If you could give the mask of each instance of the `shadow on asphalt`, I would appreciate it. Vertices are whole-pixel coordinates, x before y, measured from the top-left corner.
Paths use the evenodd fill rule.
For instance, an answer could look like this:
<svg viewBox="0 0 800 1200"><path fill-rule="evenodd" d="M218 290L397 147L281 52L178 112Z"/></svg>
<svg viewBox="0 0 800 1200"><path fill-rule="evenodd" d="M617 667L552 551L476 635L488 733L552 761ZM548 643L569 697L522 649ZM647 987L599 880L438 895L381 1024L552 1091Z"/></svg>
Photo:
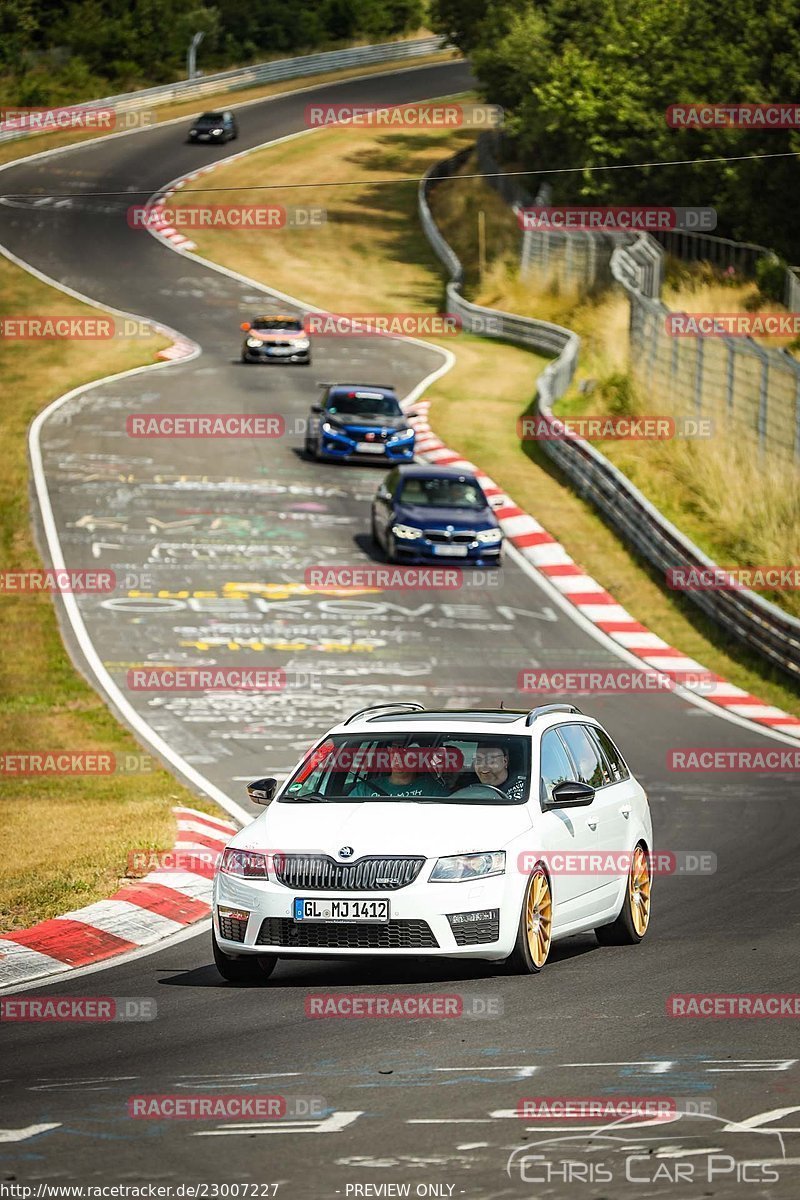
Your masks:
<svg viewBox="0 0 800 1200"><path fill-rule="evenodd" d="M503 969L502 964L481 961L433 960L391 960L376 958L355 962L340 960L280 960L273 975L261 982L238 984L226 982L220 977L212 963L158 979L159 985L175 987L274 990L279 988L338 987L367 986L371 987L416 984L439 984L466 983L494 978L515 978ZM549 971L563 963L600 949L593 935L581 935L566 940L553 947L545 970Z"/></svg>

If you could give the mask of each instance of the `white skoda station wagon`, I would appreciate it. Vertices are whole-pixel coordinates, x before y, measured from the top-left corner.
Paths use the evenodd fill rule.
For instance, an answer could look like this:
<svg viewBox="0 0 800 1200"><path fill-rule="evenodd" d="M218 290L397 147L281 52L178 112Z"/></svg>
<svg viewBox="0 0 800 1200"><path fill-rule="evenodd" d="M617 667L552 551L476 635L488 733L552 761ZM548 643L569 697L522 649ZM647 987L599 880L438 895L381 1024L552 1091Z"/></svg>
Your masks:
<svg viewBox="0 0 800 1200"><path fill-rule="evenodd" d="M652 825L647 796L610 736L597 721L570 704L548 704L529 711L428 711L416 703L372 705L351 715L317 742L283 784L264 778L247 788L251 800L270 807L229 842L215 873L213 907L213 949L216 965L226 980L255 983L268 977L280 958L409 957L478 958L497 962L518 973L536 973L545 965L553 941L593 929L601 943L639 943L650 920Z"/></svg>

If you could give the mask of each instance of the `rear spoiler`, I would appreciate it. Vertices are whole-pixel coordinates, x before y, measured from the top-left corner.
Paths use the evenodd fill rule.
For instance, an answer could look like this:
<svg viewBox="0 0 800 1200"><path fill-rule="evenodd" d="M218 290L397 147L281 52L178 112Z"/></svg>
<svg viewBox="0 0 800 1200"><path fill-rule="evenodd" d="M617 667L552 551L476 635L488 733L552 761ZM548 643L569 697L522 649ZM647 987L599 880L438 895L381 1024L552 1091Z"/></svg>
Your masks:
<svg viewBox="0 0 800 1200"><path fill-rule="evenodd" d="M394 385L385 383L378 384L366 383L355 383L336 381L317 381L316 387L345 387L360 390L367 390L380 388L393 391L396 390Z"/></svg>

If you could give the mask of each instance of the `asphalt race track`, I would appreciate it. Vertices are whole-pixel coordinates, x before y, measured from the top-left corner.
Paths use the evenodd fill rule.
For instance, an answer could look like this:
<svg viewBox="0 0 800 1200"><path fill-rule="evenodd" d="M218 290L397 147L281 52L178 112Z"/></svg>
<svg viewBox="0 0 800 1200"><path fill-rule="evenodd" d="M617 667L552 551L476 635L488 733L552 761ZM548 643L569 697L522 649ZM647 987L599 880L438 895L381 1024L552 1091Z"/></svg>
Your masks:
<svg viewBox="0 0 800 1200"><path fill-rule="evenodd" d="M668 750L682 746L778 746L778 742L672 695L599 697L579 702L609 726L650 795L658 849L713 851L717 873L656 879L651 930L640 948L600 948L592 935L558 944L541 976L514 979L485 964L283 963L261 988L226 985L213 968L207 930L147 955L36 990L42 994L156 998L154 1022L76 1025L20 1024L2 1030L0 1179L27 1183L278 1183L283 1199L403 1193L355 1190L362 1185L410 1185L412 1196L797 1196L800 1158L800 1045L791 1020L671 1020L665 1006L671 993L790 992L798 985L797 793L786 775L677 774L666 769ZM283 666L291 685L282 693L243 696L127 694L149 726L207 779L248 810L244 781L288 769L310 742L344 713L377 700L407 698L454 707L525 704L515 685L520 666L611 663L614 656L571 618L551 591L509 557L499 577L447 592L393 592L338 599L299 591L307 566L369 562L369 503L382 473L367 466L310 465L301 455L301 428L320 378L392 382L403 395L442 363L437 351L399 341L318 339L312 368L256 368L239 364L239 322L256 310L283 310L286 303L174 253L126 224L125 209L196 166L303 128L303 107L313 99L408 101L460 92L471 84L467 66L453 63L419 68L243 107L238 142L213 150L184 144L185 125L167 125L10 168L0 178L2 192L39 196L0 206L0 241L37 270L99 301L170 325L203 349L195 359L105 384L65 404L42 427L42 452L61 543L70 567L112 567L139 595L80 597L81 614L99 655L121 689L129 667L149 663ZM569 1135L562 1122L535 1125L514 1115L520 1099L530 1096L665 1096L707 1105L716 1115L616 1130L588 1146L583 1135L556 1148L612 1172L614 1182L561 1180L518 1156L506 1171L511 1151ZM323 1118L300 1123L131 1120L126 1106L130 1095L244 1091L324 1100ZM351 990L479 997L503 1015L447 1020L311 1020L304 1013L307 993ZM131 440L124 429L127 414L158 412L280 413L289 432L277 440L227 441ZM733 1161L708 1181L705 1164L711 1151ZM766 1123L752 1117L788 1109Z"/></svg>

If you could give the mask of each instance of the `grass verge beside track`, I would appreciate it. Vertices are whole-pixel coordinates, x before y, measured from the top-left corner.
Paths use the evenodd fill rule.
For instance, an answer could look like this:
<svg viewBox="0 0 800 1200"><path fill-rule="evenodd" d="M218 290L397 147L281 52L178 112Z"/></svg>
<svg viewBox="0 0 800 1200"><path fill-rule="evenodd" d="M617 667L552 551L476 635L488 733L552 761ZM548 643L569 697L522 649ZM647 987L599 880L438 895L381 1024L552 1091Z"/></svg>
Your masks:
<svg viewBox="0 0 800 1200"><path fill-rule="evenodd" d="M280 179L282 183L308 184L291 192L295 202L327 205L328 224L312 230L280 230L251 235L236 231L192 231L200 255L333 312L435 311L442 303L442 271L418 224L415 183L392 183L392 175L419 175L435 162L469 142L468 132L383 132L334 128L249 154L214 172L214 185L236 189L238 202L254 198L246 186L262 179ZM739 686L788 711L800 715L800 698L779 673L736 645L724 646L719 630L685 599L665 593L654 573L624 546L589 504L581 500L535 443L519 444L515 419L532 409L535 379L545 364L541 357L516 348L462 336L440 341L455 351L459 364L430 389L432 425L446 443L480 465L525 509L530 512L639 620L668 642ZM466 237L474 240L475 219L458 204L442 210L434 193L436 210L446 233L458 250ZM319 189L318 180L364 180L348 188ZM192 203L190 186L174 196L174 204ZM502 203L488 187L488 197Z"/></svg>
<svg viewBox="0 0 800 1200"><path fill-rule="evenodd" d="M3 753L104 751L133 766L135 757L151 770L136 775L15 777L0 769L0 807L4 853L0 858L0 932L15 930L107 897L125 874L128 851L139 848L169 849L174 841L174 822L169 811L175 802L219 812L182 787L143 752L130 734L118 724L101 698L76 671L61 640L52 597L41 593L33 595L0 594L0 718ZM3 572L36 569L42 565L31 534L27 434L32 418L60 394L99 377L152 362L154 353L168 344L162 335L144 340L64 340L29 342L0 339L0 377L4 381L0 422L4 459L0 490L0 560ZM9 316L55 314L96 317L103 314L52 288L0 257L0 315Z"/></svg>

